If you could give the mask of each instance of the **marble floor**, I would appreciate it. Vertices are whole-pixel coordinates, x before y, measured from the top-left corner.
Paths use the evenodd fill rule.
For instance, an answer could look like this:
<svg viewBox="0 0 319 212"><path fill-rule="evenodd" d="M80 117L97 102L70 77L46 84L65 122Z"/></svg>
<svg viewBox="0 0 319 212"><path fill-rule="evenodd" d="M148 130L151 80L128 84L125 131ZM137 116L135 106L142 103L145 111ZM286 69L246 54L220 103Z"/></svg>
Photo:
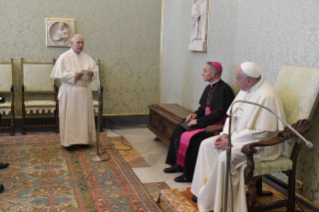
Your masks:
<svg viewBox="0 0 319 212"><path fill-rule="evenodd" d="M142 125L143 126L123 126L118 128L120 129L114 130L124 136L127 140L142 157L147 162L137 167L131 166L135 173L148 191L151 193L156 193L159 189L174 188L181 188L190 187L192 183L175 183L174 178L181 175L181 172L177 173L168 174L163 172L163 169L170 166L165 164L165 161L168 148L166 144L162 142L154 141L155 136L146 126ZM118 137L119 135L115 133L110 130L106 130L107 135L111 138L115 146L120 143L119 139L114 140L113 137Z"/></svg>

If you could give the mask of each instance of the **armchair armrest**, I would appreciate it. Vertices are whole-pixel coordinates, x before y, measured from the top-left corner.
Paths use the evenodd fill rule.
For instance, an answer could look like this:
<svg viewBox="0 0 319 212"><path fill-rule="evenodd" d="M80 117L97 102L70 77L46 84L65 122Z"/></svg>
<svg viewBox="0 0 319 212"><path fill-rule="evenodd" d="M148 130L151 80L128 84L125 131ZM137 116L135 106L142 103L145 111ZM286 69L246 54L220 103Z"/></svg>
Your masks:
<svg viewBox="0 0 319 212"><path fill-rule="evenodd" d="M244 145L241 150L244 154L249 155L253 154L257 152L257 150L255 147L269 146L281 143L288 139L292 137L296 137L295 133L291 131L288 127L285 127L284 131L280 133L275 137L267 140L265 141L256 142ZM309 121L305 119L301 120L291 126L296 130L296 131L302 135L308 132L312 125L312 122Z"/></svg>
<svg viewBox="0 0 319 212"><path fill-rule="evenodd" d="M282 142L286 140L281 138L283 137L280 137L280 132L277 136L272 138L265 141L256 142L244 145L241 150L241 152L247 155L249 155L253 154L257 152L257 149L254 147L269 146L281 143Z"/></svg>
<svg viewBox="0 0 319 212"><path fill-rule="evenodd" d="M210 133L218 134L218 133L222 131L223 127L223 125L209 125L208 127L207 125L205 132Z"/></svg>

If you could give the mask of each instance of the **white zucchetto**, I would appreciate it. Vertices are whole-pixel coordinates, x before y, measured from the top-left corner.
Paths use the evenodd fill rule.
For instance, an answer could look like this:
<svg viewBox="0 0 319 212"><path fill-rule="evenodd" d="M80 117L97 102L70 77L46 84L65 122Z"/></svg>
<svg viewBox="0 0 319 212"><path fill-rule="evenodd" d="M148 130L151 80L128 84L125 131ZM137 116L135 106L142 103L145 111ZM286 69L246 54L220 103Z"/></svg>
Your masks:
<svg viewBox="0 0 319 212"><path fill-rule="evenodd" d="M255 63L249 62L245 62L240 65L240 66L243 72L248 76L253 78L257 78L261 76L259 68Z"/></svg>

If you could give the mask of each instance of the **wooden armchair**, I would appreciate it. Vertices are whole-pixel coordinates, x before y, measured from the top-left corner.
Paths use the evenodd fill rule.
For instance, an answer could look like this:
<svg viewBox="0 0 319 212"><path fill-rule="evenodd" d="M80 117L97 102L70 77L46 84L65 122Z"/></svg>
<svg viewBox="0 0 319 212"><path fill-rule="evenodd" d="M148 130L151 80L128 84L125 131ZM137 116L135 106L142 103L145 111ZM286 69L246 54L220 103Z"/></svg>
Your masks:
<svg viewBox="0 0 319 212"><path fill-rule="evenodd" d="M277 137L264 141L248 144L242 148L242 152L246 154L247 162L247 166L244 172L246 184L249 190L247 200L248 211L264 211L271 210L276 208L285 207L291 212L295 212L295 179L298 156L303 142L292 142L288 140L296 135L286 128L283 133L279 133ZM286 122L301 134L305 134L309 130L312 125L310 121L314 114L318 102L319 86L318 82L319 76L319 69L304 68L289 66L284 66L280 72L275 87L282 101L286 117ZM284 188L288 191L288 199L258 206L255 206L257 193L261 191L261 182L262 176ZM283 154L275 160L271 161L254 162L253 155L256 151L256 147L275 145L282 142L285 142L285 150ZM280 172L289 177L287 184L273 175ZM276 174L280 179L282 175ZM291 124L298 120L299 120L296 124ZM256 191L256 183L258 185Z"/></svg>
<svg viewBox="0 0 319 212"><path fill-rule="evenodd" d="M11 123L9 124L5 123L1 123L0 125L0 129L11 129L11 131L10 135L15 135L15 122L14 101L14 80L13 63L13 59L10 60L12 61L7 63L1 62L0 65L0 95L5 97L5 103L1 103L0 106L0 114L4 113L4 114L8 115L11 111Z"/></svg>
<svg viewBox="0 0 319 212"><path fill-rule="evenodd" d="M100 114L100 132L103 132L103 122L102 118L103 110L103 87L101 86L99 87L100 82L99 81L101 74L101 63L99 59L97 65L98 66L99 76L99 78L95 80L91 83L91 87L93 94L93 103L94 111L96 114ZM96 127L97 125L99 123L96 123ZM100 112L100 113L97 112L101 111ZM100 88L100 93L99 91ZM97 120L99 120L98 118Z"/></svg>
<svg viewBox="0 0 319 212"><path fill-rule="evenodd" d="M248 144L242 147L242 152L246 154L247 166L244 172L246 184L249 190L247 200L247 204L250 211L265 211L277 208L283 207L287 207L288 211L295 211L295 184L296 166L299 153L302 146L302 142L295 144L292 152L290 158L284 155L282 155L274 161L268 161L264 162L254 163L253 154L257 152L256 147L262 147L274 145L284 142L288 139L297 136L291 130L286 127L284 131L278 134L278 136L268 140L254 143ZM254 173L255 165L257 166L256 168L260 170L266 167L271 167L272 171L280 171L286 174L289 177L288 186L285 186L288 191L288 199L276 202L254 207L255 206L257 194L256 189L256 184L263 176L256 173ZM291 126L300 134L303 135L308 132L312 125L313 124L309 121L305 119L301 120Z"/></svg>
<svg viewBox="0 0 319 212"><path fill-rule="evenodd" d="M57 96L58 92L58 88L56 85L54 80L50 79L50 75L55 63L55 58L52 63L26 62L25 63L22 57L21 61L22 81L22 134L26 134L26 128L35 128L54 127L57 134L59 131L58 108L58 100ZM34 115L37 111L40 115L43 111L46 113L50 112L55 114L55 120L52 122L41 121L39 122L26 122L26 113L34 112Z"/></svg>

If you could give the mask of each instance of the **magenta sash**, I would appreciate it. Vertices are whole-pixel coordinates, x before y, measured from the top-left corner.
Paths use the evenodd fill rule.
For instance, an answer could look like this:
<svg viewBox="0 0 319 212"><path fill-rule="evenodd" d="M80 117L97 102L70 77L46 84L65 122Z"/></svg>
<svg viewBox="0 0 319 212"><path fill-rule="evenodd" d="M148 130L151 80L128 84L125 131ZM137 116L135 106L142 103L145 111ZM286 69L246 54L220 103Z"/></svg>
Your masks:
<svg viewBox="0 0 319 212"><path fill-rule="evenodd" d="M184 163L186 155L187 150L191 139L193 136L201 132L205 131L205 128L201 128L203 129L198 129L190 131L187 131L185 132L181 135L179 148L177 156L177 162L175 162L183 167L184 167ZM215 123L213 124L221 124L226 120L227 116L226 114L223 118ZM212 111L211 112L210 108L206 107L206 110L205 115L209 115Z"/></svg>

